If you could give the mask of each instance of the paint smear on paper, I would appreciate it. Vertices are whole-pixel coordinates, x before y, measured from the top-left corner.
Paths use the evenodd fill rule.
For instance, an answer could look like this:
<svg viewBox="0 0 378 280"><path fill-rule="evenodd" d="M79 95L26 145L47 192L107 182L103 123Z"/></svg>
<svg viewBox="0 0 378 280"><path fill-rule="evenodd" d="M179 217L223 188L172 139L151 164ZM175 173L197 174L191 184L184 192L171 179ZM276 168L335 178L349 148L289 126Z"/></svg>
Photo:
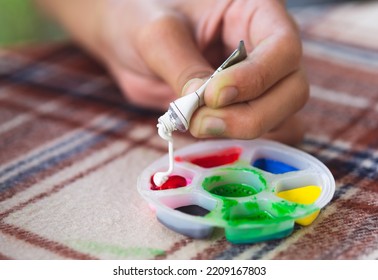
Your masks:
<svg viewBox="0 0 378 280"><path fill-rule="evenodd" d="M165 251L160 249L151 248L135 247L124 247L117 245L93 241L75 240L68 243L77 250L86 252L90 254L95 255L105 254L116 257L125 258L139 258L146 259L153 258L157 256L165 255Z"/></svg>

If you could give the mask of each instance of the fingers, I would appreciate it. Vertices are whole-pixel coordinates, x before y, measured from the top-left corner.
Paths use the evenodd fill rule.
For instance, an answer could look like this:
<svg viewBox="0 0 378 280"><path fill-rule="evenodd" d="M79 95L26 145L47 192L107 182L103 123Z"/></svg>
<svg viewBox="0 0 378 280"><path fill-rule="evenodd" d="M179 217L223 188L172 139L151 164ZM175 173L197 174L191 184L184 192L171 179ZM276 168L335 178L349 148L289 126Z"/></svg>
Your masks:
<svg viewBox="0 0 378 280"><path fill-rule="evenodd" d="M246 44L250 51L247 59L219 73L211 82L208 86L205 95L205 103L212 108L218 108L233 104L250 100L258 97L279 81L294 71L299 70L302 53L302 48L300 38L296 29L281 3L275 1L258 0L254 1L235 1L229 12L225 21L225 39L228 49L231 43L236 44L235 39L226 41L228 37L232 37L232 28L237 28L236 21L241 22L246 25L247 32L238 36L245 36ZM244 6L249 5L255 5L259 2L258 7L250 8Z"/></svg>
<svg viewBox="0 0 378 280"><path fill-rule="evenodd" d="M264 94L253 100L247 102L239 103L217 109L211 108L206 106L199 109L194 115L192 119L190 130L193 135L200 138L209 137L223 137L243 139L251 139L259 137L277 127L282 123L282 121L289 117L299 110L307 102L309 87L303 71L296 71L278 83Z"/></svg>
<svg viewBox="0 0 378 280"><path fill-rule="evenodd" d="M165 82L146 76L128 70L121 66L116 65L112 65L111 70L114 76L122 90L128 101L133 104L147 108L155 109L165 111L168 107L170 102L176 98L176 94Z"/></svg>
<svg viewBox="0 0 378 280"><path fill-rule="evenodd" d="M212 68L202 55L195 43L187 24L183 18L176 14L166 12L163 16L159 16L143 27L138 37L137 44L140 51L140 55L151 69L161 78L169 84L176 93L180 93L186 82L192 78L209 76L213 72Z"/></svg>
<svg viewBox="0 0 378 280"><path fill-rule="evenodd" d="M296 114L286 120L276 128L269 132L263 135L262 138L278 141L286 144L294 146L300 144L304 137L305 133L305 129L304 124L300 118Z"/></svg>

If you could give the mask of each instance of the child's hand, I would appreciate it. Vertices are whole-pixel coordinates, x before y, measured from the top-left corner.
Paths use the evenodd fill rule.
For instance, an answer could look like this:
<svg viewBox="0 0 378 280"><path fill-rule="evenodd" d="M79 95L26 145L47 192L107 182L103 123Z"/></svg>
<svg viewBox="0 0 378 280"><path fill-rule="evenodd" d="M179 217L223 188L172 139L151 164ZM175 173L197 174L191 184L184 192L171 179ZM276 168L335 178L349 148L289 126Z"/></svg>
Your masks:
<svg viewBox="0 0 378 280"><path fill-rule="evenodd" d="M196 78L206 78L223 62L238 45L240 40L244 40L249 54L247 59L223 71L213 78L205 93L206 106L199 109L193 117L190 130L195 137L224 137L252 139L273 131L270 135L275 138L287 142L294 141L301 131L292 116L304 105L308 96L308 84L300 65L302 53L300 39L296 28L280 0L151 0L147 1L135 0L99 0L95 2L87 0L65 1L53 0L59 8L55 8L55 14L62 14L63 8L69 5L76 8L78 17L60 16L61 21L81 43L101 59L113 74L128 99L136 104L167 111L169 103L184 93L197 89L201 84ZM38 0L47 4L51 6L51 0Z"/></svg>

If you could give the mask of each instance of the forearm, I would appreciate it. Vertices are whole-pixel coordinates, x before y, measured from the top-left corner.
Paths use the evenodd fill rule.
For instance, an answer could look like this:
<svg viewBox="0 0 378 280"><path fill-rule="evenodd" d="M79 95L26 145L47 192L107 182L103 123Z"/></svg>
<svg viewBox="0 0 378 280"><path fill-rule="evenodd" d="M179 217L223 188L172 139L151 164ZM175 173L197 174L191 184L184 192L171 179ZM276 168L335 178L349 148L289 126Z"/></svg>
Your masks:
<svg viewBox="0 0 378 280"><path fill-rule="evenodd" d="M100 25L102 8L104 5L105 0L64 0L66 1L58 0L34 0L47 14L55 19L72 37L76 41L100 59L103 59L101 49L101 44L99 36L100 32Z"/></svg>

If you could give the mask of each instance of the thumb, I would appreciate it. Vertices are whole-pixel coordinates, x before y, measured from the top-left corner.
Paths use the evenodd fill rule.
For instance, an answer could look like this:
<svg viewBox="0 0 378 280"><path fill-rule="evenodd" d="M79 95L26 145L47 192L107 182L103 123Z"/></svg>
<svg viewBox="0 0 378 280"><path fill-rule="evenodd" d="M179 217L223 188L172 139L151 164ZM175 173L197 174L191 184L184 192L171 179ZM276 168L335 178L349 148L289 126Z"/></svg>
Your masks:
<svg viewBox="0 0 378 280"><path fill-rule="evenodd" d="M175 14L166 14L159 17L142 29L138 37L138 46L141 56L149 67L152 70L161 78L170 85L175 92L180 94L184 86L191 78L204 77L212 75L213 69L203 56L195 43L191 32L188 25L183 18Z"/></svg>

